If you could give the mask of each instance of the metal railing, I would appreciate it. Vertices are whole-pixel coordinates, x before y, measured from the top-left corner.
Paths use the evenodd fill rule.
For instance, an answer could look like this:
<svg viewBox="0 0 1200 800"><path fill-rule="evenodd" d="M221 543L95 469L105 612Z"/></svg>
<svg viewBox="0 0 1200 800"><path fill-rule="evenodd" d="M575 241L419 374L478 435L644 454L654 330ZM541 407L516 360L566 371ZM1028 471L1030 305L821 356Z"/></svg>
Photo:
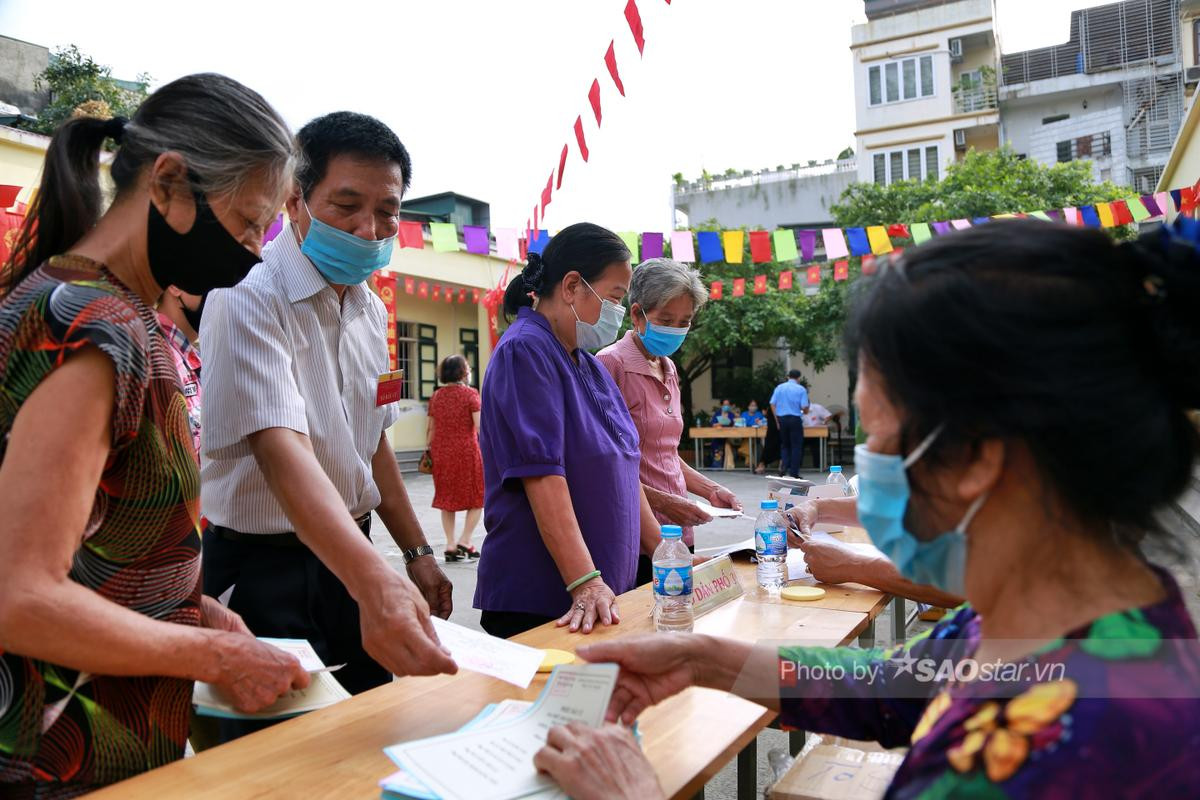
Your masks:
<svg viewBox="0 0 1200 800"><path fill-rule="evenodd" d="M1093 159L1110 157L1112 155L1111 136L1109 131L1062 141L1057 143L1057 162L1066 162L1081 159Z"/></svg>
<svg viewBox="0 0 1200 800"><path fill-rule="evenodd" d="M989 110L998 108L998 97L996 87L992 85L982 85L970 87L956 87L953 92L955 113L968 113Z"/></svg>
<svg viewBox="0 0 1200 800"><path fill-rule="evenodd" d="M857 163L855 158L837 160L829 159L823 162L800 165L782 169L768 169L729 176L713 176L708 180L699 180L675 185L674 190L675 195L695 194L772 183L836 173L857 172Z"/></svg>

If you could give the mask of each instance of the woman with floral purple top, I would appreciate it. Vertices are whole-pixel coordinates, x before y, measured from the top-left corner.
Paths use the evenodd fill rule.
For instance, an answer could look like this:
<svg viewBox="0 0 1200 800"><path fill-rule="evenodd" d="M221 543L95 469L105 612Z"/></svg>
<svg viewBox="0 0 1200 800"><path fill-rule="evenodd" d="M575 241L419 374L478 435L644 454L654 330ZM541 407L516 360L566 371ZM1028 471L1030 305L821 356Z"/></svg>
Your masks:
<svg viewBox="0 0 1200 800"><path fill-rule="evenodd" d="M619 662L621 673L608 718L630 721L643 709L694 684L732 691L779 710L784 726L910 747L887 792L889 798L1075 798L1200 797L1200 647L1180 591L1170 574L1146 560L1154 539L1166 537L1155 516L1185 489L1200 448L1200 435L1186 411L1200 406L1200 223L1182 217L1175 225L1118 246L1103 232L1029 220L997 221L908 249L865 288L846 330L859 366L856 399L868 440L856 449L859 516L873 541L909 580L930 583L969 599L925 635L888 651L800 646L772 647L686 635L631 637L577 650L586 660ZM618 728L553 730L535 762L575 798L660 798L653 771ZM1146 411L1137 428L1114 424L1130 405ZM592 774L586 764L609 762L622 752L624 769ZM1112 453L1126 455L1130 470L1114 477Z"/></svg>

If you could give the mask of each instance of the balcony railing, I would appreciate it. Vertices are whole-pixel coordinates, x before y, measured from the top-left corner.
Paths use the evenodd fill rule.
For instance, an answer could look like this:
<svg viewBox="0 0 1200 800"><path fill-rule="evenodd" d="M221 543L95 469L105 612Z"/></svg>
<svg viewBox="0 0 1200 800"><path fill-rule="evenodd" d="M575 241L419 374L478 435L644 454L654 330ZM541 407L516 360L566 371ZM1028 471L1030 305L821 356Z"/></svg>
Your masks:
<svg viewBox="0 0 1200 800"><path fill-rule="evenodd" d="M674 194L679 195L707 192L772 183L836 173L857 172L857 163L855 158L837 160L829 159L822 162L814 162L808 165L795 165L790 168L756 171L747 171L739 175L725 176L712 176L708 181L700 180L675 185Z"/></svg>
<svg viewBox="0 0 1200 800"><path fill-rule="evenodd" d="M998 98L996 89L994 85L982 85L970 87L956 87L953 93L955 112L959 114L990 110L998 108Z"/></svg>

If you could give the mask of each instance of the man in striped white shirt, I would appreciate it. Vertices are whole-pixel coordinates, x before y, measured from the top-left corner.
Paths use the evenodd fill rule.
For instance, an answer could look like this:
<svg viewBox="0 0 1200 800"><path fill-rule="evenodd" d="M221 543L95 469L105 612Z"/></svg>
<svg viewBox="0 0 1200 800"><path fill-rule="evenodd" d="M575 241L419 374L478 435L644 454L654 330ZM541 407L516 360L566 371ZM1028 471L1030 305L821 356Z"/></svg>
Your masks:
<svg viewBox="0 0 1200 800"><path fill-rule="evenodd" d="M205 356L203 428L202 503L209 522L203 545L205 592L217 596L233 586L229 604L258 636L308 638L328 665L346 664L337 677L351 692L365 691L397 675L454 672L456 668L434 634L429 611L446 618L451 610L451 585L437 565L413 511L385 431L397 418L395 403L377 404L377 378L389 370L384 307L363 282L390 258L402 195L411 177L410 156L390 128L366 115L338 112L312 121L297 134L304 161L297 174L298 191L287 201L291 224L264 249L263 260L238 287L209 294L201 334ZM369 539L370 513L375 511L405 554L408 577L399 574L376 552ZM226 739L247 730L227 731Z"/></svg>

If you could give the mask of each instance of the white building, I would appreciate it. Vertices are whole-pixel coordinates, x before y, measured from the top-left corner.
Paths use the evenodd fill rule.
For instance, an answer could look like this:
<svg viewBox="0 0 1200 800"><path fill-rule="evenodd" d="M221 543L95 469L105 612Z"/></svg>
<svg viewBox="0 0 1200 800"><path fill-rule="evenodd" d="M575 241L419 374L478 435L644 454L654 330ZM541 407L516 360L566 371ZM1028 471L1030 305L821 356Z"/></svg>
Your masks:
<svg viewBox="0 0 1200 800"><path fill-rule="evenodd" d="M865 0L867 23L852 27L852 49L856 103L856 134L859 181L885 184L912 179L940 179L947 165L968 149L995 149L999 141L999 114L994 80L997 57L993 0Z"/></svg>

